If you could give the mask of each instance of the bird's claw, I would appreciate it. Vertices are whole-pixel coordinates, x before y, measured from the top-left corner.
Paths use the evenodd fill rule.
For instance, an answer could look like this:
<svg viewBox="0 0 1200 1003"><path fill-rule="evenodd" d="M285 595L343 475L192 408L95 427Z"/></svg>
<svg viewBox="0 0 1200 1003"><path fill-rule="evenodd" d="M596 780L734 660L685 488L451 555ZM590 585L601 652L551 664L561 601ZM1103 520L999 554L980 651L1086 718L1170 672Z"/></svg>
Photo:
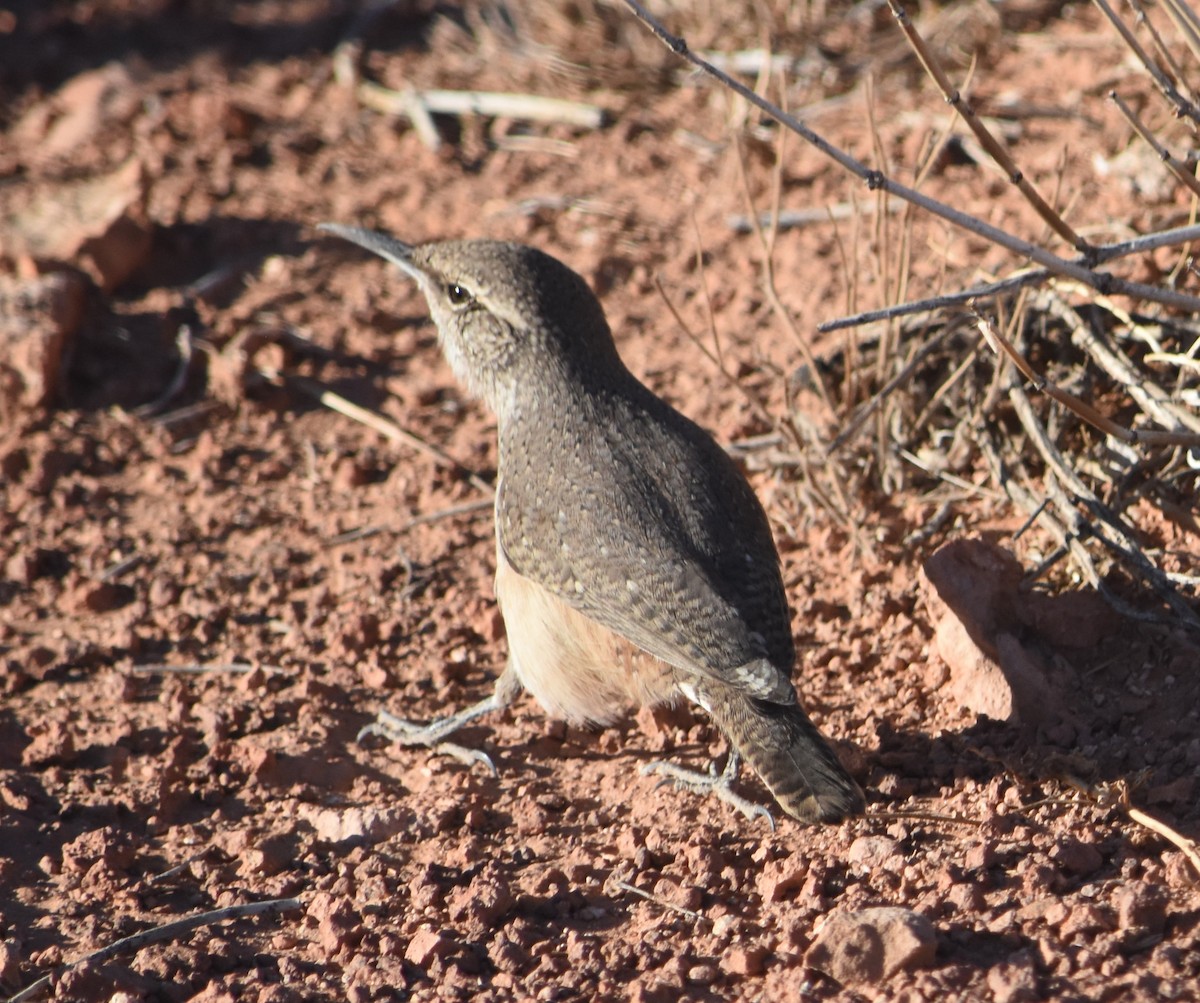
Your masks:
<svg viewBox="0 0 1200 1003"><path fill-rule="evenodd" d="M406 720L384 710L379 712L377 720L360 728L355 741L361 744L366 737L378 736L395 743L408 746L419 745L427 746L431 751L454 758L468 767L478 763L486 767L494 776L498 776L498 771L493 760L486 752L439 739L457 729L462 722L448 718L422 723Z"/></svg>
<svg viewBox="0 0 1200 1003"><path fill-rule="evenodd" d="M643 765L640 769L642 775L660 774L661 778L656 785L656 789L668 784L680 789L703 795L710 794L738 810L751 821L757 818L763 818L774 832L775 826L774 817L767 808L737 794L731 787L738 770L727 768L718 774L715 763L710 763L707 771L692 770L664 760L658 760Z"/></svg>

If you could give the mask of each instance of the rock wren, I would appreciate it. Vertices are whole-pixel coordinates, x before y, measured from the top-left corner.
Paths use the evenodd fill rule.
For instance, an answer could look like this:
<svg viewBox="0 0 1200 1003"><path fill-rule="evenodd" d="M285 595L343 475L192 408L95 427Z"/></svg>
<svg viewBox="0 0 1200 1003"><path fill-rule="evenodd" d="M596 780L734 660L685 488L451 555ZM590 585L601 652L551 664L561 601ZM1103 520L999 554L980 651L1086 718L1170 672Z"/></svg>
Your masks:
<svg viewBox="0 0 1200 1003"><path fill-rule="evenodd" d="M386 715L366 731L491 762L442 739L468 721L506 705L525 687L549 713L573 723L609 724L631 704L661 704L685 698L706 710L732 746L723 774L694 772L663 762L650 767L687 788L709 790L750 815L767 813L731 791L741 756L753 767L786 812L805 822L833 822L863 810L863 794L801 708L791 679L795 652L778 556L762 506L734 463L707 433L644 387L621 362L601 306L583 279L557 260L525 245L479 240L409 245L374 231L325 223L321 228L384 257L417 281L428 302L443 351L458 378L489 405L498 419L499 455L495 507L497 550L496 593L506 626L510 658L490 697L469 709L425 726Z"/></svg>

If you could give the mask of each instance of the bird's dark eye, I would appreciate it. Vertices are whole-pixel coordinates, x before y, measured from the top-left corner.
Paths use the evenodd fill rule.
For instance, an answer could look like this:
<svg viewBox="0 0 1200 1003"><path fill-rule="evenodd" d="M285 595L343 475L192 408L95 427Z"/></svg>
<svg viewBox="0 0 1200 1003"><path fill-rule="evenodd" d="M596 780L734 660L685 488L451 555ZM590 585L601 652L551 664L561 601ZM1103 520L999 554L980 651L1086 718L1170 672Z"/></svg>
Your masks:
<svg viewBox="0 0 1200 1003"><path fill-rule="evenodd" d="M463 306L472 301L473 297L469 290L459 284L450 284L447 288L447 297L452 306L459 307Z"/></svg>

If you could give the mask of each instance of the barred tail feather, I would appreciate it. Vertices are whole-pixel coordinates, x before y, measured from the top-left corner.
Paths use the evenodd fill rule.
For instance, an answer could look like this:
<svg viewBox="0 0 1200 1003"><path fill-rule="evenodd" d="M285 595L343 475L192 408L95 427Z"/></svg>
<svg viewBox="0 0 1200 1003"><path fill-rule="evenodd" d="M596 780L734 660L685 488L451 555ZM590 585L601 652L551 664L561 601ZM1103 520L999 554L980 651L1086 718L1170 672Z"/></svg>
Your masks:
<svg viewBox="0 0 1200 1003"><path fill-rule="evenodd" d="M713 701L713 718L742 757L757 773L787 813L804 822L834 823L863 812L865 805L862 790L846 771L832 749L798 704L779 704L731 693L725 701Z"/></svg>

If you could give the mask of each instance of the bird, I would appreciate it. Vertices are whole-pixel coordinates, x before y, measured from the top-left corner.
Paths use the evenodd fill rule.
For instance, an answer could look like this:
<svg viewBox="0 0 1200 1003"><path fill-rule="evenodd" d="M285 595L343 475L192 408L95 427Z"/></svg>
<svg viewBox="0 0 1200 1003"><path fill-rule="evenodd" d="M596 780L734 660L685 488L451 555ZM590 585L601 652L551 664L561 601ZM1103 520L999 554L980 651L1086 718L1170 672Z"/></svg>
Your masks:
<svg viewBox="0 0 1200 1003"><path fill-rule="evenodd" d="M644 768L681 787L713 794L751 817L773 815L734 790L742 759L756 772L784 812L803 823L835 823L864 811L864 794L800 704L792 677L796 656L778 553L763 506L733 460L707 432L644 386L622 362L603 309L585 280L558 259L525 244L477 239L408 244L384 232L327 222L319 228L384 258L416 282L427 302L443 353L458 380L489 407L497 421L498 459L494 506L496 560L495 593L507 632L508 660L489 697L458 713L423 725L385 712L359 735L378 734L407 745L423 744L494 769L490 757L447 740L455 731L528 691L548 714L573 724L603 726L635 707L688 701L706 711L730 746L724 769L693 770L665 761Z"/></svg>

